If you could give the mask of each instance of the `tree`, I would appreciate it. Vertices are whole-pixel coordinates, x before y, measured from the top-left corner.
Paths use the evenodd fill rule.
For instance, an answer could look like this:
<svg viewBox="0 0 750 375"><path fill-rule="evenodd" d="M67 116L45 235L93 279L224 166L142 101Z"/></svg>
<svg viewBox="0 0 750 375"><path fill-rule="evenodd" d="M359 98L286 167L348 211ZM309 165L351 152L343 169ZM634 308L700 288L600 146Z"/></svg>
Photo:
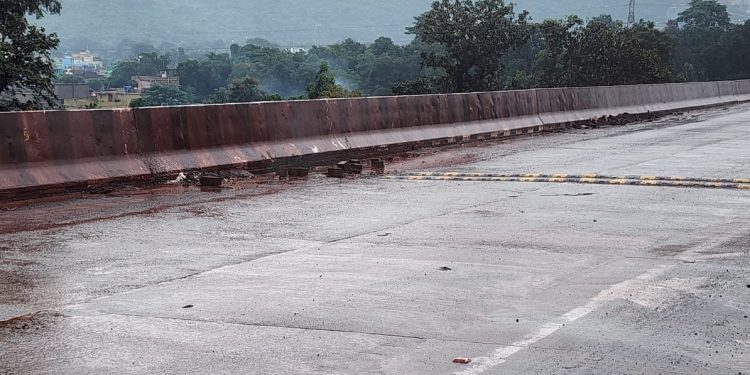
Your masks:
<svg viewBox="0 0 750 375"><path fill-rule="evenodd" d="M567 19L561 20L550 19L545 21L537 27L542 36L545 46L538 56L536 68L538 77L541 85L545 87L558 87L568 85L573 81L573 59L578 47L578 41L581 27L583 24L583 20L576 16L569 16Z"/></svg>
<svg viewBox="0 0 750 375"><path fill-rule="evenodd" d="M441 69L445 72L446 78L442 86L444 92L486 91L499 89L500 58L510 49L525 44L529 37L530 28L527 22L528 11L515 15L513 3L506 5L503 0L443 0L433 2L431 10L417 17L413 26L407 29L409 34L415 35L418 40L433 47L422 53L422 60L426 66Z"/></svg>
<svg viewBox="0 0 750 375"><path fill-rule="evenodd" d="M656 29L654 23L642 21L627 29L620 21L615 21L609 16L602 16L592 19L585 27L578 17L573 16L563 21L547 20L540 27L546 48L540 53L537 67L540 84L546 87L569 86L601 86L666 82L672 79L671 60L671 41L665 33Z"/></svg>
<svg viewBox="0 0 750 375"><path fill-rule="evenodd" d="M58 0L0 0L0 111L15 110L37 109L46 106L55 107L54 88L52 82L54 71L49 51L57 47L59 43L56 33L46 34L46 30L30 24L26 16L33 16L38 19L43 17L47 14L59 14L62 6ZM15 94L22 93L28 93L27 98L21 99Z"/></svg>
<svg viewBox="0 0 750 375"><path fill-rule="evenodd" d="M133 84L132 79L133 76L139 75L139 63L136 61L123 61L125 62L120 62L115 65L108 79L108 85L111 87L117 87L130 86Z"/></svg>
<svg viewBox="0 0 750 375"><path fill-rule="evenodd" d="M158 76L162 71L166 70L171 61L170 55L161 55L155 53L144 53L140 55L134 60L120 62L114 68L108 81L109 87L120 87L132 85L132 76Z"/></svg>
<svg viewBox="0 0 750 375"><path fill-rule="evenodd" d="M386 55L401 55L401 50L399 46L395 45L391 38L384 37L380 37L373 42L368 48L373 54L377 56Z"/></svg>
<svg viewBox="0 0 750 375"><path fill-rule="evenodd" d="M723 52L719 57L722 62L720 69L722 75L717 79L746 79L750 78L750 21L746 21L744 25L738 25L731 28L720 41L720 46L724 47Z"/></svg>
<svg viewBox="0 0 750 375"><path fill-rule="evenodd" d="M194 90L196 98L200 101L205 99L216 90L227 85L232 71L232 63L229 55L225 54L216 54L212 53L207 55L207 59L202 61L193 60L189 60L179 65L177 69L180 80L181 86Z"/></svg>
<svg viewBox="0 0 750 375"><path fill-rule="evenodd" d="M240 55L235 61L230 79L239 79L249 76L257 78L261 83L262 88L269 92L275 92L287 97L304 95L308 83L313 80L320 64L320 60L302 51L293 52L276 48L251 45L244 46L241 50Z"/></svg>
<svg viewBox="0 0 750 375"><path fill-rule="evenodd" d="M434 86L434 84L429 78L425 77L420 77L411 80L395 82L392 88L392 92L396 95L418 95L438 93Z"/></svg>
<svg viewBox="0 0 750 375"><path fill-rule="evenodd" d="M652 21L640 21L629 28L619 29L621 35L621 79L614 84L630 84L663 83L672 81L673 77L672 61L673 55L673 45L671 40L664 31L658 30Z"/></svg>
<svg viewBox="0 0 750 375"><path fill-rule="evenodd" d="M270 96L261 89L259 81L251 77L245 77L241 79L233 81L228 88L221 88L208 98L208 103L236 103L253 102L269 100ZM277 98L273 97L272 100Z"/></svg>
<svg viewBox="0 0 750 375"><path fill-rule="evenodd" d="M680 13L677 19L678 23L683 24L685 29L692 29L703 30L712 29L727 30L731 24L731 20L726 5L721 4L714 0L691 0L690 5L687 9Z"/></svg>
<svg viewBox="0 0 750 375"><path fill-rule="evenodd" d="M307 95L309 99L334 98L342 98L357 97L361 96L358 92L354 92L347 89L342 86L336 84L335 75L329 68L328 63L322 63L320 69L313 82L307 87Z"/></svg>
<svg viewBox="0 0 750 375"><path fill-rule="evenodd" d="M155 85L144 91L143 97L132 101L129 106L134 107L159 106L171 106L191 104L193 100L191 96L188 92L184 91L178 87L163 85Z"/></svg>
<svg viewBox="0 0 750 375"><path fill-rule="evenodd" d="M675 69L681 78L687 80L706 80L719 79L723 76L722 69L723 61L721 57L725 51L726 46L722 46L722 38L733 29L727 7L714 0L691 0L690 7L680 13L670 32L674 40L676 47Z"/></svg>

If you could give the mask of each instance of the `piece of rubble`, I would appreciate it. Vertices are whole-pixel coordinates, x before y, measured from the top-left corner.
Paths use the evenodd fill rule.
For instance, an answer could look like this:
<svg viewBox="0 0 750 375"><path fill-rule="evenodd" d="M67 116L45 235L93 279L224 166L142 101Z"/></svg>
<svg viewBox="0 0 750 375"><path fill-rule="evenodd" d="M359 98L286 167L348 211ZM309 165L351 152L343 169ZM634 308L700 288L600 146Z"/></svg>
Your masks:
<svg viewBox="0 0 750 375"><path fill-rule="evenodd" d="M182 172L180 172L177 177L173 180L167 182L167 184L178 184L186 181L187 180L187 176Z"/></svg>
<svg viewBox="0 0 750 375"><path fill-rule="evenodd" d="M370 163L373 170L377 170L381 171L385 169L385 162L381 159L371 159Z"/></svg>
<svg viewBox="0 0 750 375"><path fill-rule="evenodd" d="M200 176L200 182L201 186L210 187L219 187L221 186L223 182L223 178L220 176L216 174L212 173L208 173Z"/></svg>
<svg viewBox="0 0 750 375"><path fill-rule="evenodd" d="M363 167L360 161L354 159L352 160L340 162L336 165L347 173L352 174L361 174L363 170Z"/></svg>
<svg viewBox="0 0 750 375"><path fill-rule="evenodd" d="M236 170L231 170L230 173L231 177L234 178L250 179L255 177L252 173L246 170L243 170L240 169Z"/></svg>

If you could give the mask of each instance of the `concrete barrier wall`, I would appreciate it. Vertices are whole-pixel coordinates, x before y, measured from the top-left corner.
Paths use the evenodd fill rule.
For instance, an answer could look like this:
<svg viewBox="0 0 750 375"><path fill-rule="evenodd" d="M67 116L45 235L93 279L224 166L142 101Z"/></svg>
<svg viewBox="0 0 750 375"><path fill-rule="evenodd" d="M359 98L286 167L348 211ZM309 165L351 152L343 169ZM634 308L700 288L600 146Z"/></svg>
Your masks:
<svg viewBox="0 0 750 375"><path fill-rule="evenodd" d="M97 110L93 111L63 111L8 113L0 113L0 138L2 145L0 156L0 192L31 188L75 185L83 182L119 178L140 178L150 176L151 172L140 158L136 127L130 111Z"/></svg>
<svg viewBox="0 0 750 375"><path fill-rule="evenodd" d="M556 125L561 124L569 124L593 119L605 116L614 116L626 113L634 114L652 112L665 112L688 108L696 108L740 101L737 96L736 82L728 81L724 82L708 82L601 87L567 88L539 89L537 94L539 99L539 114L543 123ZM742 85L748 81L741 81Z"/></svg>
<svg viewBox="0 0 750 375"><path fill-rule="evenodd" d="M737 97L738 101L744 102L745 101L750 101L750 80L745 80L741 81L734 81L735 87L735 93Z"/></svg>
<svg viewBox="0 0 750 375"><path fill-rule="evenodd" d="M604 87L560 88L459 94L388 97L149 108L142 109L0 113L0 192L9 197L18 192L49 188L76 186L122 179L136 179L188 170L234 166L295 157L321 155L358 149L444 140L459 141L474 136L489 138L541 130L627 113L663 112L750 100L750 81L690 83Z"/></svg>

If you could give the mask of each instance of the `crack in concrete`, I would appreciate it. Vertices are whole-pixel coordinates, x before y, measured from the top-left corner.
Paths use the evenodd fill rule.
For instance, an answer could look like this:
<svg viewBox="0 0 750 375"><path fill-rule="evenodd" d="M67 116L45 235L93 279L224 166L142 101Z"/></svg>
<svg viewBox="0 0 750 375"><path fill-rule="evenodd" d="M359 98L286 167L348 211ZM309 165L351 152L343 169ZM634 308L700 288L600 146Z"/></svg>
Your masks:
<svg viewBox="0 0 750 375"><path fill-rule="evenodd" d="M507 345L504 343L490 342L433 337L409 335L403 335L387 333L350 330L340 329L283 325L259 323L237 322L203 319L192 319L163 316L146 315L115 313L107 313L92 316L103 316L122 317L144 319L153 319L183 322L206 323L210 324L225 325L265 328L274 328L307 331L353 334L414 340L425 341L434 341L485 345ZM75 317L72 315L66 315L63 317L70 318ZM85 317L88 315L75 315L81 317Z"/></svg>

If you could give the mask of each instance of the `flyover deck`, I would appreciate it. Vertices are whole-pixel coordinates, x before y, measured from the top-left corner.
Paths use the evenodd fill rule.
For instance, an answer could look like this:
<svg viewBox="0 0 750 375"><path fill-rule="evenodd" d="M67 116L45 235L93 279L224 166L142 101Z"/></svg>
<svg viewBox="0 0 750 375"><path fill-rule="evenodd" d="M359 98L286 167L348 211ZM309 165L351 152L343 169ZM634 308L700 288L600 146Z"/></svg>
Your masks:
<svg viewBox="0 0 750 375"><path fill-rule="evenodd" d="M738 190L639 186L461 181L402 181L374 177L340 181L313 176L307 181L290 185L260 184L213 195L190 190L45 203L0 212L0 281L0 373L44 373L67 374L140 373L284 374L288 373L371 374L660 373L735 374L750 371L750 191ZM452 148L389 166L404 171L518 174L522 173L683 176L731 179L750 176L750 105L667 118L651 123L522 138L476 147ZM453 364L453 357L473 358L471 364Z"/></svg>

